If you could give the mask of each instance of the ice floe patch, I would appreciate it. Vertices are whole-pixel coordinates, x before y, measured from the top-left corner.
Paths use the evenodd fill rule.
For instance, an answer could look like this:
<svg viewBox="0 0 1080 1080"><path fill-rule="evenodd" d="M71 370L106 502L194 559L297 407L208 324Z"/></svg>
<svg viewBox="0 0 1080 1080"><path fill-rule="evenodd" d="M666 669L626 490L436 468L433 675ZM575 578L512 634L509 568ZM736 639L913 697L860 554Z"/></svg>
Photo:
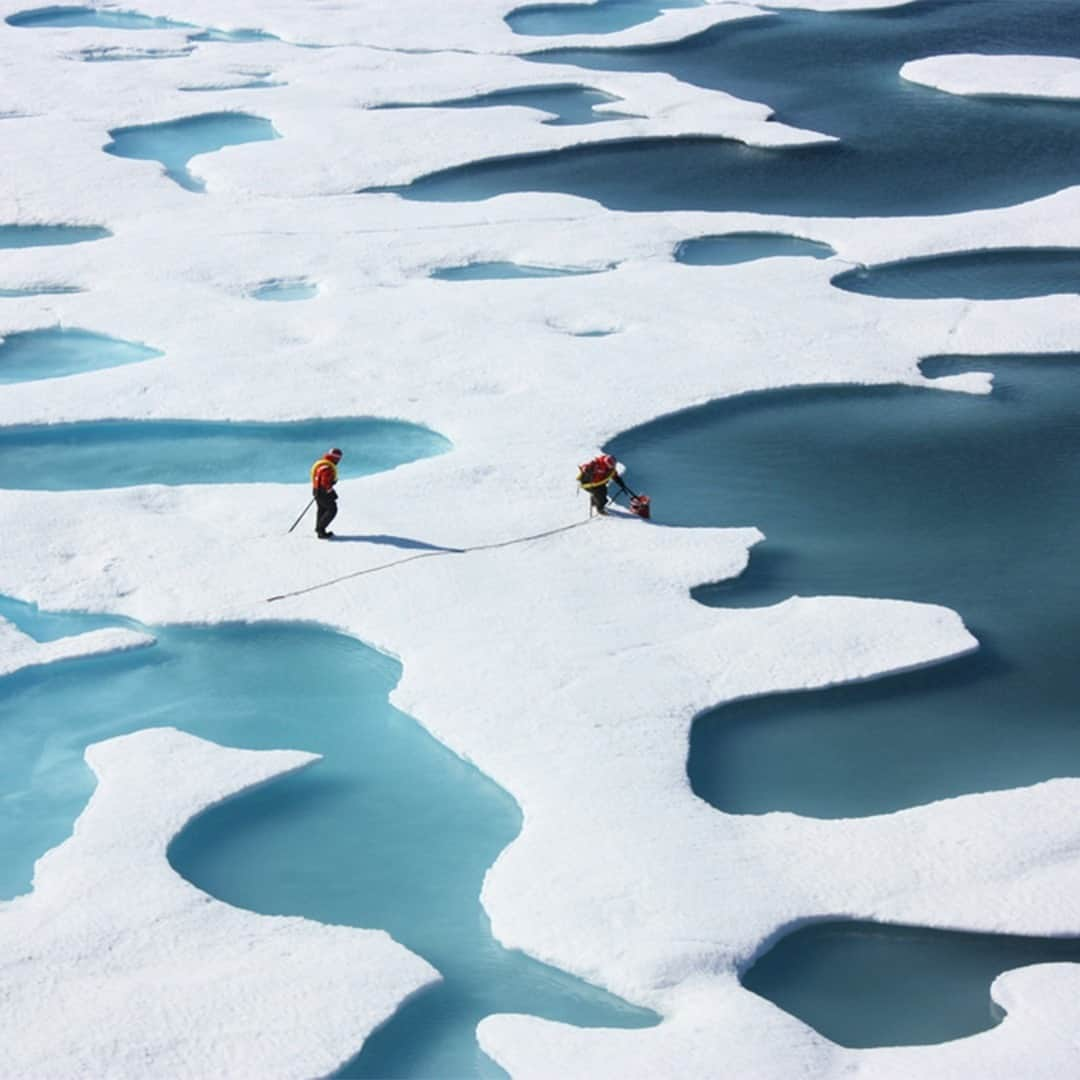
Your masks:
<svg viewBox="0 0 1080 1080"><path fill-rule="evenodd" d="M953 54L927 57L905 63L900 71L901 77L911 82L959 95L1027 97L1067 100L1080 100L1080 59L1074 57L1031 55Z"/></svg>
<svg viewBox="0 0 1080 1080"><path fill-rule="evenodd" d="M84 291L78 286L45 282L40 282L17 287L0 287L0 298L14 298L30 296L51 295L69 295Z"/></svg>
<svg viewBox="0 0 1080 1080"><path fill-rule="evenodd" d="M81 6L50 6L19 11L6 17L5 22L11 26L23 28L61 28L92 27L104 29L135 30L161 30L190 28L192 24L179 22L162 17L148 16L133 10L122 10Z"/></svg>
<svg viewBox="0 0 1080 1080"><path fill-rule="evenodd" d="M41 643L20 630L5 618L0 617L0 676L8 676L25 669L75 659L111 654L149 646L154 642L153 635L120 627L98 629Z"/></svg>
<svg viewBox="0 0 1080 1080"><path fill-rule="evenodd" d="M594 268L586 267L556 267L532 265L507 261L479 261L452 266L433 268L429 276L436 280L460 282L465 281L485 281L539 278L578 277L609 271L615 266Z"/></svg>
<svg viewBox="0 0 1080 1080"><path fill-rule="evenodd" d="M235 77L232 81L225 81L195 85L182 85L177 88L182 92L205 92L226 91L250 89L269 89L283 87L287 85L286 81L274 78L272 69L235 69L233 73Z"/></svg>
<svg viewBox="0 0 1080 1080"><path fill-rule="evenodd" d="M8 224L0 226L0 249L42 247L83 243L103 239L113 235L108 229L98 226L52 224Z"/></svg>

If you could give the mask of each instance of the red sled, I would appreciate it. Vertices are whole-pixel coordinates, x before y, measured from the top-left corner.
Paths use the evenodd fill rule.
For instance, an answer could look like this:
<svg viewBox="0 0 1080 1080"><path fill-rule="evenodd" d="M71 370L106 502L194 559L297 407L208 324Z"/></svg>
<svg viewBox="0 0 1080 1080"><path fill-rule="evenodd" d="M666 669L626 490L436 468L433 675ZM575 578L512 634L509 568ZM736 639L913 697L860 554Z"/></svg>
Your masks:
<svg viewBox="0 0 1080 1080"><path fill-rule="evenodd" d="M629 508L631 513L644 519L650 519L651 515L651 501L649 496L645 495L635 495L630 498Z"/></svg>

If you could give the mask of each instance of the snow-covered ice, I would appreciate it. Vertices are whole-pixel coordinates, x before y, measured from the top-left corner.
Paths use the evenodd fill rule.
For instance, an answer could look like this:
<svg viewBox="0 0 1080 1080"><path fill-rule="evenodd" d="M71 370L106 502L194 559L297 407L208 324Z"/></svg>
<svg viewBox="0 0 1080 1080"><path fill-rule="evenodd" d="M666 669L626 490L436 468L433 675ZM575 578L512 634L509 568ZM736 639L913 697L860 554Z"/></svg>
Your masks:
<svg viewBox="0 0 1080 1080"><path fill-rule="evenodd" d="M717 135L780 148L821 138L768 120L768 107L669 80L531 64L517 54L539 45L508 30L506 0L451 6L416 0L358 5L192 1L151 12L217 28L258 26L283 40L204 44L180 57L89 65L79 51L131 43L122 30L0 28L0 102L6 151L0 222L102 225L114 235L92 243L4 252L4 285L63 279L85 292L4 300L2 334L63 324L155 344L166 355L143 364L2 388L0 424L119 418L277 420L357 414L421 422L454 441L453 452L359 480L344 476L339 530L469 548L539 535L511 546L421 558L358 578L396 555L378 544L318 545L286 529L308 496L305 476L290 484L232 485L77 492L5 491L0 496L0 591L49 607L111 611L152 623L293 618L336 626L401 659L405 674L392 700L519 800L526 826L489 872L482 894L497 938L662 1013L663 1023L644 1032L580 1030L528 1017L487 1018L481 1045L516 1076L1065 1076L1078 1070L1076 969L1063 965L1006 974L994 988L1009 1017L992 1032L939 1047L847 1052L740 987L736 973L781 932L808 919L837 915L1009 932L1074 935L1080 927L1080 781L1062 780L855 821L728 817L693 797L684 772L688 729L696 712L739 697L868 678L961 655L977 644L957 614L931 605L838 597L797 598L763 610L710 610L690 600L689 588L741 572L756 529L667 529L617 517L587 523L573 487L574 466L621 429L722 396L786 385L902 383L986 392L984 376L924 380L917 361L928 354L1080 349L1080 308L1067 296L996 302L883 300L839 291L829 281L844 266L983 247L1080 244L1080 188L1007 209L921 219L785 218L743 213L622 214L568 195L520 194L469 204L408 202L388 194L352 194L467 161L612 139ZM211 900L176 877L163 858L168 841L199 809L308 762L304 753L259 754L219 748L170 730L101 743L88 752L100 785L71 839L39 861L33 892L0 909L9 1073L16 1075L318 1075L348 1057L372 1028L435 973L383 934L252 916ZM207 194L183 192L155 164L102 154L110 129L232 109L265 117L283 137L197 157ZM453 99L500 89L571 81L612 94L638 118L585 127L551 127L535 109L376 110L371 105ZM673 260L676 245L698 236L767 230L831 244L837 256L691 268ZM428 278L434 268L479 261L617 269L587 276L448 284ZM140 642L122 630L36 647L2 624L4 669ZM603 43L658 41L753 11L725 3L676 11ZM318 284L305 304L251 304L250 291L272 278ZM253 66L283 85L191 95L180 87L228 83ZM182 48L183 31L143 31L137 47ZM840 0L798 5L776 0L771 7L883 7ZM2 0L0 17L26 7Z"/></svg>
<svg viewBox="0 0 1080 1080"><path fill-rule="evenodd" d="M1013 55L953 54L928 57L906 63L901 69L901 76L907 80L955 94L1034 97L1061 99L1080 99L1080 59L1068 57Z"/></svg>

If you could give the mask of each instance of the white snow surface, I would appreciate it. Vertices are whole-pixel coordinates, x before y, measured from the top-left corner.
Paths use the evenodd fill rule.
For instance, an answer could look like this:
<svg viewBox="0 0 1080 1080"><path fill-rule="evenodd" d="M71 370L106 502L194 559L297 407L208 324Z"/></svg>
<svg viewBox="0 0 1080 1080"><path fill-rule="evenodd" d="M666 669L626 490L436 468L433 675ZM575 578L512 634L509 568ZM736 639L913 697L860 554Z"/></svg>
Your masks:
<svg viewBox="0 0 1080 1080"><path fill-rule="evenodd" d="M905 63L901 69L901 76L909 81L960 95L999 95L1069 99L1080 99L1080 58L1024 55L948 54L923 58Z"/></svg>
<svg viewBox="0 0 1080 1080"><path fill-rule="evenodd" d="M4 619L0 617L0 676L10 675L25 668L43 665L62 660L86 657L148 646L155 640L151 635L123 628L101 629L48 642L38 642Z"/></svg>
<svg viewBox="0 0 1080 1080"><path fill-rule="evenodd" d="M767 107L650 78L532 65L513 54L538 45L507 31L502 0L458 6L411 0L349 6L229 1L155 7L152 12L218 28L260 26L285 41L200 44L179 58L86 64L80 50L107 47L186 49L185 33L0 28L0 102L6 151L0 222L105 224L114 236L96 243L2 252L0 288L50 280L84 287L82 294L0 300L0 334L60 324L94 330L162 348L162 358L83 375L2 387L0 424L107 418L290 419L364 414L423 422L454 440L453 452L375 476L349 480L346 448L339 533L470 547L536 535L514 546L427 558L320 587L402 556L379 542L320 545L286 529L307 498L307 483L0 492L0 591L49 608L103 609L152 623L295 618L339 627L403 661L394 703L507 789L524 808L525 828L489 871L482 896L498 938L660 1012L664 1022L647 1031L583 1031L529 1017L488 1017L481 1045L516 1076L1063 1076L1078 1071L1076 968L1060 964L1003 975L993 993L1010 1014L993 1032L939 1047L844 1051L739 986L736 975L782 931L831 915L1045 935L1080 930L1080 783L1065 779L851 822L723 815L693 796L684 771L689 726L697 711L744 696L863 679L956 656L976 646L958 615L933 605L837 597L794 598L768 609L718 611L690 600L692 585L738 575L760 534L749 521L723 529L671 529L619 515L586 523L574 468L615 433L659 415L741 392L812 383L898 383L987 393L988 376L926 381L916 365L927 354L1080 349L1080 309L1074 296L989 302L883 300L833 289L828 280L847 266L955 250L1080 243L1080 194L1075 188L1020 207L922 219L795 219L740 213L622 214L579 198L529 193L454 205L351 192L470 160L610 138L712 133L764 144L816 138L766 121ZM73 838L39 862L34 889L0 916L11 1075L314 1075L328 1070L432 971L383 935L237 913L182 883L163 858L168 840L198 809L305 762L308 755L241 753L161 730L110 741L88 752L101 783ZM269 118L282 137L195 158L208 194L183 192L153 163L102 155L109 128L235 108ZM615 94L641 119L584 127L545 128L535 109L371 110L376 103L439 100L568 79ZM832 244L838 256L692 268L672 261L673 246L695 236L747 230L786 232ZM429 279L432 268L490 259L613 270L585 277L453 283ZM263 305L249 296L258 283L281 276L319 284L312 301ZM273 89L183 93L264 73L287 84ZM48 659L2 628L4 649ZM634 40L661 40L669 31L647 23ZM730 17L735 7L716 4L697 17Z"/></svg>

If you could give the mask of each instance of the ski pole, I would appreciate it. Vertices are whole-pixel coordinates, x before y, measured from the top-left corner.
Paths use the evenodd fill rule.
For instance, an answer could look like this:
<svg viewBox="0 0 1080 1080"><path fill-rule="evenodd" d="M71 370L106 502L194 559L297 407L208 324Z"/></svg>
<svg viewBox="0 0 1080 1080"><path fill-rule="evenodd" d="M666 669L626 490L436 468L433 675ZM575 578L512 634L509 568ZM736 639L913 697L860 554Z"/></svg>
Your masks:
<svg viewBox="0 0 1080 1080"><path fill-rule="evenodd" d="M299 516L289 528L288 533L292 532L300 522L315 501L314 495Z"/></svg>

